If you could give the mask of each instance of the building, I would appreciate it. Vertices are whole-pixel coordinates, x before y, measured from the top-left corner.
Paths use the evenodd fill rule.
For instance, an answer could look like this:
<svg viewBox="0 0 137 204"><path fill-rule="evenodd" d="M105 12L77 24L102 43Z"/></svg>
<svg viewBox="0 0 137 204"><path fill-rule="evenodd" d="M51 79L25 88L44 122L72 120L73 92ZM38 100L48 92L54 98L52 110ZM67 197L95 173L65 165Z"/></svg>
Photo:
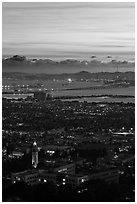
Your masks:
<svg viewBox="0 0 137 204"><path fill-rule="evenodd" d="M27 183L29 185L34 185L39 183L39 171L35 169L31 170L28 170L16 173L12 173L12 183L15 183L21 181Z"/></svg>
<svg viewBox="0 0 137 204"><path fill-rule="evenodd" d="M35 185L37 184L49 182L54 184L57 185L63 185L70 184L73 186L78 186L87 181L92 180L99 180L97 179L103 180L108 183L118 183L119 181L119 176L118 171L117 169L113 169L91 174L90 175L86 174L72 174L66 173L63 171L58 171L48 172L48 171L43 169L39 170L38 169L35 169L31 170L27 170L22 172L14 173L12 175L12 183L16 183L17 182L22 181L28 184L29 185Z"/></svg>
<svg viewBox="0 0 137 204"><path fill-rule="evenodd" d="M11 158L19 158L23 156L25 154L22 152L18 151L14 151L8 156Z"/></svg>
<svg viewBox="0 0 137 204"><path fill-rule="evenodd" d="M51 93L47 93L46 98L46 100L52 100L53 97Z"/></svg>
<svg viewBox="0 0 137 204"><path fill-rule="evenodd" d="M93 143L87 142L89 143L84 144L86 143L80 144L77 148L78 150L82 152L85 151L99 150L103 150L102 151L106 148L108 148L108 146L104 143Z"/></svg>
<svg viewBox="0 0 137 204"><path fill-rule="evenodd" d="M33 143L32 152L32 165L35 169L37 167L38 163L38 150L37 143L35 142Z"/></svg>
<svg viewBox="0 0 137 204"><path fill-rule="evenodd" d="M71 161L67 159L68 160L60 159L56 160L51 158L52 159L45 159L40 161L41 163L41 167L47 171L47 172L54 173L72 174L75 174L75 164L76 166L75 162Z"/></svg>
<svg viewBox="0 0 137 204"><path fill-rule="evenodd" d="M96 168L89 171L85 172L81 170L81 172L82 173L76 174L75 168L76 170L76 164L81 164L79 165L83 166L84 159L76 160L75 162L70 160L71 159L58 159L54 160L54 159L43 160L43 165L42 169L36 169L36 168L38 164L38 149L36 141L33 143L32 152L32 165L35 169L23 171L24 172L13 173L12 176L12 183L16 183L17 182L22 181L28 184L29 185L35 185L41 183L50 182L55 184L56 185L61 185L70 184L73 186L78 186L84 182L90 180L96 180L98 179L103 180L108 183L118 183L119 181L119 175L118 170L114 167L104 166L104 168L99 166ZM52 147L49 151L53 151Z"/></svg>
<svg viewBox="0 0 137 204"><path fill-rule="evenodd" d="M74 175L70 175L66 176L66 179L65 177L64 181L66 184L70 184L74 186L78 186L83 183L89 180L89 176L87 175L82 175L76 174Z"/></svg>
<svg viewBox="0 0 137 204"><path fill-rule="evenodd" d="M49 173L45 170L40 170L32 169L34 170L29 170L21 172L15 173L12 174L12 183L14 183L22 181L28 184L29 185L35 185L48 182L52 183L56 185L60 185L71 184L73 186L78 186L82 183L89 180L89 177L86 175L72 175L59 173L57 172Z"/></svg>
<svg viewBox="0 0 137 204"><path fill-rule="evenodd" d="M56 172L70 175L74 175L75 173L75 163L68 163L62 162L58 164L53 170L53 172Z"/></svg>
<svg viewBox="0 0 137 204"><path fill-rule="evenodd" d="M90 181L92 178L94 180L99 179L103 180L108 183L119 183L119 176L118 169L114 168L115 169L110 169L106 170L91 174L89 177Z"/></svg>
<svg viewBox="0 0 137 204"><path fill-rule="evenodd" d="M89 180L89 179L88 175L84 175L70 174L53 173L51 173L43 172L40 177L41 177L40 180L42 182L51 182L55 184L56 185L62 185L71 184L73 186L78 186L82 183Z"/></svg>
<svg viewBox="0 0 137 204"><path fill-rule="evenodd" d="M43 146L42 148L46 154L47 153L48 153L52 155L53 154L57 151L60 152L61 155L64 151L65 152L69 153L73 148L71 146L67 146L61 145L63 146L55 145L45 145L47 146Z"/></svg>
<svg viewBox="0 0 137 204"><path fill-rule="evenodd" d="M47 93L44 91L37 91L35 92L34 93L34 99L37 99L39 101L45 101L46 99Z"/></svg>

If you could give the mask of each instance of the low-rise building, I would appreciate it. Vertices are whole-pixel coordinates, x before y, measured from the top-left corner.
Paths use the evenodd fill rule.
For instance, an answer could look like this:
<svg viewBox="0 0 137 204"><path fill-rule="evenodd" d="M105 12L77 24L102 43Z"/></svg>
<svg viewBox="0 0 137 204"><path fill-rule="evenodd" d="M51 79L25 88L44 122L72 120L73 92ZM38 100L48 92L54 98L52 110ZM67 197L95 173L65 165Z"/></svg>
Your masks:
<svg viewBox="0 0 137 204"><path fill-rule="evenodd" d="M62 173L65 174L69 174L67 175L72 174L70 175L75 174L75 163L72 163L68 164L70 163L67 164L63 163L65 164L61 163L60 164L60 165L54 168L53 171L54 172Z"/></svg>
<svg viewBox="0 0 137 204"><path fill-rule="evenodd" d="M73 186L78 186L86 181L91 180L99 180L97 179L103 180L108 183L118 183L119 181L119 174L117 169L113 169L102 171L95 173L89 174L91 175L85 174L69 174L62 172L57 171L53 172L47 172L49 171L42 169L44 170L33 169L35 170L29 170L12 174L12 183L16 183L17 182L22 181L28 184L29 185L34 185L42 183L48 182L52 183L56 185L61 185L70 184Z"/></svg>
<svg viewBox="0 0 137 204"><path fill-rule="evenodd" d="M27 170L25 171L24 171L16 173L12 173L12 183L15 183L21 181L27 183L29 185L34 185L39 183L39 171L37 170Z"/></svg>
<svg viewBox="0 0 137 204"><path fill-rule="evenodd" d="M76 166L75 162L67 160L55 160L51 158L52 159L45 160L41 161L42 165L40 166L48 172L52 172L51 173L55 172L67 174L75 174L75 166Z"/></svg>
<svg viewBox="0 0 137 204"><path fill-rule="evenodd" d="M19 158L23 156L25 154L22 152L18 151L14 151L8 156L11 158Z"/></svg>
<svg viewBox="0 0 137 204"><path fill-rule="evenodd" d="M93 180L99 179L103 180L108 183L119 183L119 176L118 169L114 168L115 169L110 169L106 170L91 174L89 177L89 179L95 179Z"/></svg>
<svg viewBox="0 0 137 204"><path fill-rule="evenodd" d="M61 185L70 184L74 186L78 186L82 183L89 180L89 179L88 175L81 175L73 174L75 175L68 174L64 174L56 172L50 173L45 170L38 170L34 169L36 170L29 170L21 172L15 173L12 174L12 183L16 183L17 182L22 181L32 186L37 184L49 182L54 184L57 185Z"/></svg>

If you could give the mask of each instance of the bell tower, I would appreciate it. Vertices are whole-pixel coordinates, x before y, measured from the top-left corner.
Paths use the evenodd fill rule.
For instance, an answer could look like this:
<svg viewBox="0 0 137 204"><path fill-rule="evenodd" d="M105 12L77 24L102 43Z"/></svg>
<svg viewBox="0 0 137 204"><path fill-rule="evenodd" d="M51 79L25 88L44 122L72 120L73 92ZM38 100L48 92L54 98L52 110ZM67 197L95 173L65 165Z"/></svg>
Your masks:
<svg viewBox="0 0 137 204"><path fill-rule="evenodd" d="M32 149L32 165L35 169L37 167L38 163L38 149L36 141L34 141Z"/></svg>

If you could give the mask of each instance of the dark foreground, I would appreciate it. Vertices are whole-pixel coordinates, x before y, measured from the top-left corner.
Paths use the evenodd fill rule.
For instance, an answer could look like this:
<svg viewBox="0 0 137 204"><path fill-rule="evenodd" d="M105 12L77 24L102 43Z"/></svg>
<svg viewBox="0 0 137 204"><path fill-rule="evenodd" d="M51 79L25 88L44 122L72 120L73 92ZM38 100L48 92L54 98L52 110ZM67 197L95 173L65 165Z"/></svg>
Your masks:
<svg viewBox="0 0 137 204"><path fill-rule="evenodd" d="M63 102L59 100L39 101L34 98L26 99L3 99L3 127L2 136L3 140L2 149L2 170L3 186L2 184L3 201L35 202L87 202L133 202L135 199L135 165L134 160L135 148L134 144L135 136L135 104L131 103L91 103L74 101L70 102L67 101ZM20 172L33 170L38 171L44 169L46 178L45 183L41 181L33 179L31 184L27 181L21 181L22 176ZM68 176L79 178L80 175L87 179L74 185L64 182L64 178ZM35 170L32 164L32 158L34 153L38 153L38 161L36 164L37 168ZM36 140L39 148L37 152L33 152L32 147L34 140ZM54 179L52 183L49 179L50 175L56 176L57 173L57 178L63 178L59 180ZM19 177L15 181L12 177L13 173L18 173ZM111 176L111 169L115 169L117 173ZM101 177L98 176L104 171L106 173ZM68 167L64 169L64 165Z"/></svg>

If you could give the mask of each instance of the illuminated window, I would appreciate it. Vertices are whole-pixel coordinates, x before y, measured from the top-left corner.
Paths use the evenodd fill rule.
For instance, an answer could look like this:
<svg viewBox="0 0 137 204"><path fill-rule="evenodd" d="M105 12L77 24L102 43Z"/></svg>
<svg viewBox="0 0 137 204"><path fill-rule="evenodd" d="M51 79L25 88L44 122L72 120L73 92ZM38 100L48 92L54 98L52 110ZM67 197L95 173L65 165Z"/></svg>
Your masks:
<svg viewBox="0 0 137 204"><path fill-rule="evenodd" d="M81 182L84 182L85 180L86 179L81 179Z"/></svg>
<svg viewBox="0 0 137 204"><path fill-rule="evenodd" d="M68 171L67 170L67 168L62 169L58 170L58 172Z"/></svg>

